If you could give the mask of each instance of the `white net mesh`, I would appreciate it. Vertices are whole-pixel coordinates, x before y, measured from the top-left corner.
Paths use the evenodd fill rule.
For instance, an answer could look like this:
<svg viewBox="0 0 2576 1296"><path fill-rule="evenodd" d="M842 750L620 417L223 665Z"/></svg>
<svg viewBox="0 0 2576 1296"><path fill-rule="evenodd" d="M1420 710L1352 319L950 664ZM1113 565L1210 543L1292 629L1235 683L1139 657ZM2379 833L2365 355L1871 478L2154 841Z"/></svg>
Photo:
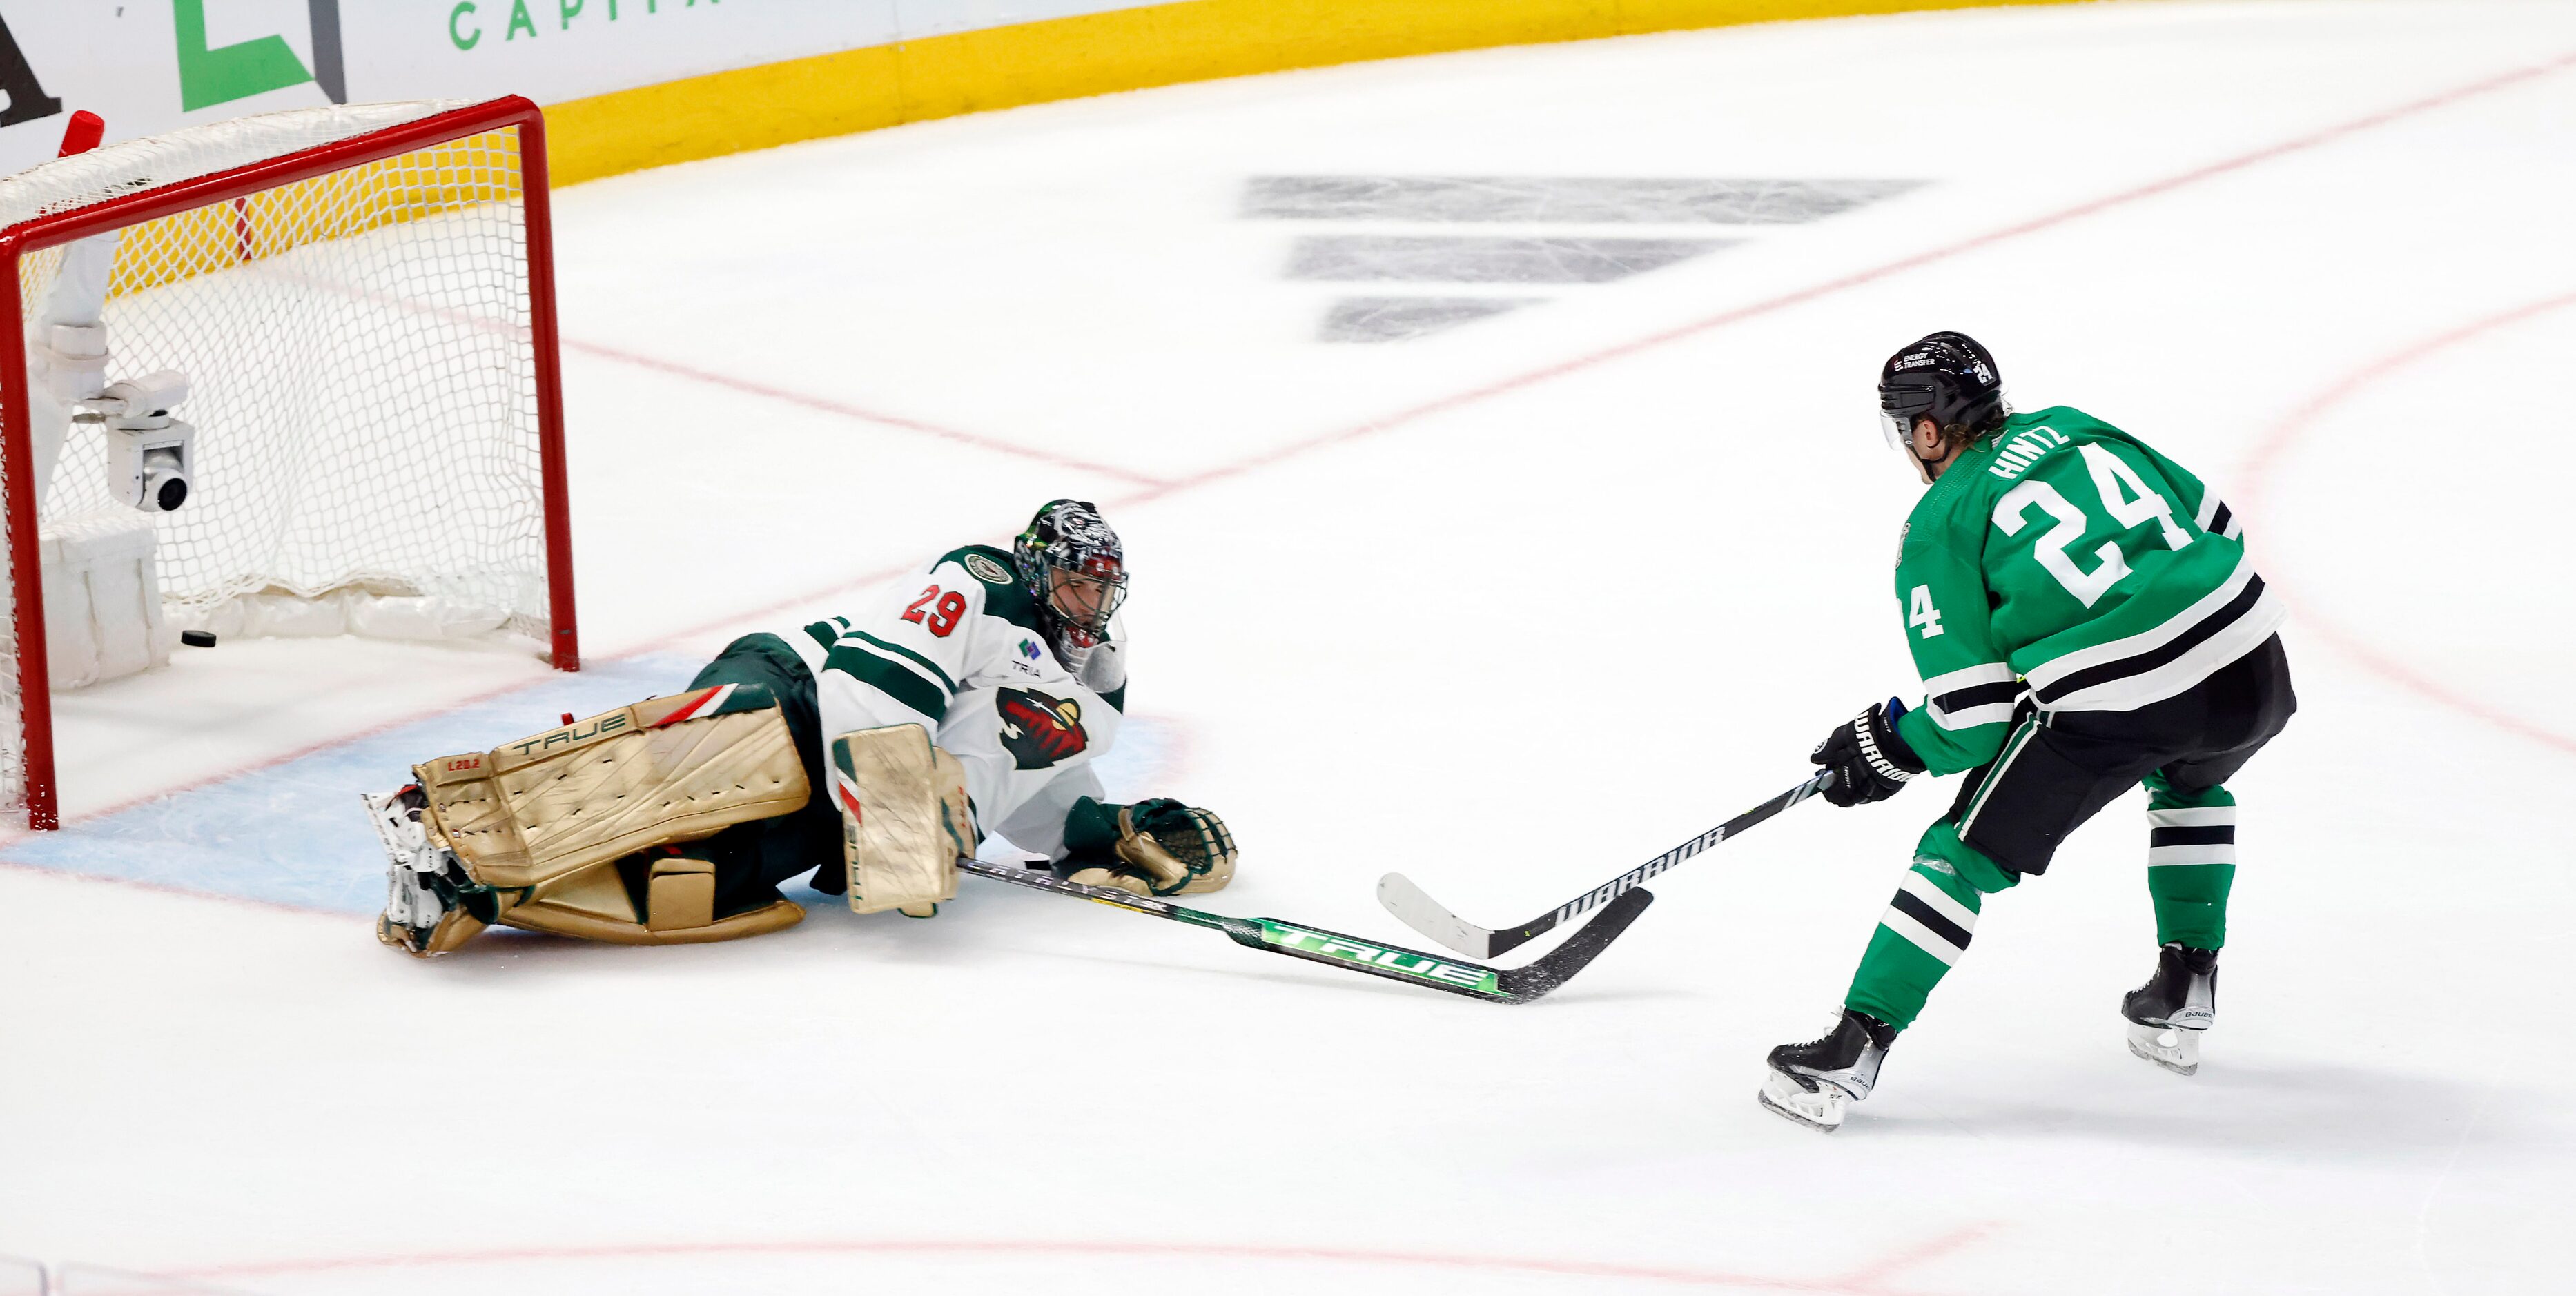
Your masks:
<svg viewBox="0 0 2576 1296"><path fill-rule="evenodd" d="M242 610L290 598L341 604L431 596L453 621L546 639L549 628L537 386L518 130L507 127L219 201L121 229L100 315L112 380L168 369L186 375L191 393L171 411L197 429L188 500L177 512L142 514L110 494L108 443L94 427L74 426L49 474L38 439L39 527L52 535L149 518L160 590L171 625L243 629ZM0 227L371 133L465 105L433 101L302 110L251 117L99 149L0 180ZM25 804L15 606L0 688L0 806ZM18 312L31 349L50 336L46 310L68 253L57 246L21 258ZM0 499L23 488L0 479Z"/></svg>

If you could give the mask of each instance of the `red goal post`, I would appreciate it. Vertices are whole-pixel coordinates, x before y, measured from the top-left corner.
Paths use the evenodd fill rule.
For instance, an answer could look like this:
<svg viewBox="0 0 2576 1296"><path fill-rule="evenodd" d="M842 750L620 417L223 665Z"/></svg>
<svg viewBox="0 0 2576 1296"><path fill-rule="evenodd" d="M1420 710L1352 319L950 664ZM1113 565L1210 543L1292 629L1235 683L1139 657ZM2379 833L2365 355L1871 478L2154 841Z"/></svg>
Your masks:
<svg viewBox="0 0 2576 1296"><path fill-rule="evenodd" d="M111 528L147 537L160 600L145 610L156 645L200 626L256 634L288 605L336 620L301 623L404 638L510 633L536 638L557 669L578 670L543 117L535 103L518 98L353 105L265 114L107 146L0 179L0 256L16 308L0 312L0 544L6 545L9 642L0 646L0 809L23 809L30 828L59 827L45 565L70 536ZM197 433L185 500L174 512L148 512L117 498L103 426L94 383L148 372L183 374L188 394L169 408ZM79 268L109 266L82 314Z"/></svg>

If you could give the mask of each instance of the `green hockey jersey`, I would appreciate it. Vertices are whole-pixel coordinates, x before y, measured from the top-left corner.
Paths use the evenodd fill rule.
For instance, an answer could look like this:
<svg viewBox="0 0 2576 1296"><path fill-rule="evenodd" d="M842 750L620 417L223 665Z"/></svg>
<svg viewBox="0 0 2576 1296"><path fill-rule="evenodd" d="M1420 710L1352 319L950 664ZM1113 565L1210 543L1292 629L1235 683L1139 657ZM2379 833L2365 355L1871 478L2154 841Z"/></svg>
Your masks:
<svg viewBox="0 0 2576 1296"><path fill-rule="evenodd" d="M2286 614L2251 567L2230 511L2189 472L2129 435L2070 407L2011 415L2002 429L1965 452L1931 486L1911 513L1900 541L1895 590L1926 701L1899 721L1900 732L1936 775L1973 769L1997 755L2024 690L2042 712L2131 710L2177 695L2270 638Z"/></svg>

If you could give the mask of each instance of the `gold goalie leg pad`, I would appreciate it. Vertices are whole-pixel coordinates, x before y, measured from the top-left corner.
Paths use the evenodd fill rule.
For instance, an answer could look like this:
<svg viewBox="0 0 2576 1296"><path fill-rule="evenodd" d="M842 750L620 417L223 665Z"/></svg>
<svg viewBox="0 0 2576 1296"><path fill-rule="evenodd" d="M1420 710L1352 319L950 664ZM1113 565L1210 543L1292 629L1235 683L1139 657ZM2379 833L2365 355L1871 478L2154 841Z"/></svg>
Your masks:
<svg viewBox="0 0 2576 1296"><path fill-rule="evenodd" d="M676 857L596 866L532 889L526 898L504 904L498 919L503 925L602 942L635 945L682 944L729 940L781 930L803 920L803 908L783 898L759 908L719 918L712 912L716 888L714 865L704 860Z"/></svg>
<svg viewBox="0 0 2576 1296"><path fill-rule="evenodd" d="M586 877L622 858L649 847L700 840L732 824L790 813L806 804L811 791L787 725L771 692L755 684L723 684L623 707L483 752L442 758L414 767L415 777L429 798L423 820L433 839L452 849L474 882L494 889L579 892L602 884Z"/></svg>
<svg viewBox="0 0 2576 1296"><path fill-rule="evenodd" d="M908 724L844 733L831 743L832 798L842 813L850 908L862 914L897 908L909 916L928 917L956 892L956 858L974 853L977 843L964 788L963 769L954 757L932 745L921 725Z"/></svg>

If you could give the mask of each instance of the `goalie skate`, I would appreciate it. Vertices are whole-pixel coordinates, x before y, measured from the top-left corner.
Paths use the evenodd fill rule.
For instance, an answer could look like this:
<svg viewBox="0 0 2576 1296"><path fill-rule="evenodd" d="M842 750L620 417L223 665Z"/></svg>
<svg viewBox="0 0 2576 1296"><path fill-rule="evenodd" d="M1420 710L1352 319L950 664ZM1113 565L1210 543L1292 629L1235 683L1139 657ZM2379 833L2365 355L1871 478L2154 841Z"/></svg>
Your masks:
<svg viewBox="0 0 2576 1296"><path fill-rule="evenodd" d="M481 890L468 877L452 852L431 840L420 818L427 799L416 783L382 796L361 795L388 859L388 899L376 928L381 942L423 958L444 954L482 930L488 921L469 911L468 894Z"/></svg>

